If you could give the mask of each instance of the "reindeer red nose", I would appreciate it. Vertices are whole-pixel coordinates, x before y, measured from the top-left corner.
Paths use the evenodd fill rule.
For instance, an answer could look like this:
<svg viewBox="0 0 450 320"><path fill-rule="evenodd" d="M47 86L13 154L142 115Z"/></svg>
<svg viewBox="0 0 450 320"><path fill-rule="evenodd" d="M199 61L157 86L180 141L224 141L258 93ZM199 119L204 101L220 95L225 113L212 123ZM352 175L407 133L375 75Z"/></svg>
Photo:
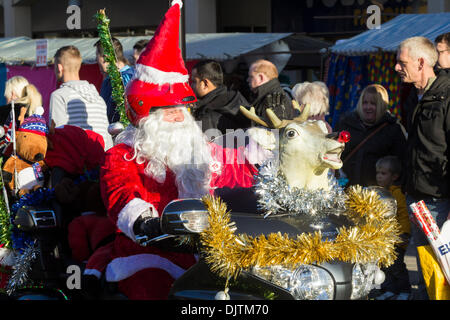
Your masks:
<svg viewBox="0 0 450 320"><path fill-rule="evenodd" d="M342 143L346 143L349 142L351 137L350 138L350 133L347 131L341 131L339 134L338 140L337 141Z"/></svg>

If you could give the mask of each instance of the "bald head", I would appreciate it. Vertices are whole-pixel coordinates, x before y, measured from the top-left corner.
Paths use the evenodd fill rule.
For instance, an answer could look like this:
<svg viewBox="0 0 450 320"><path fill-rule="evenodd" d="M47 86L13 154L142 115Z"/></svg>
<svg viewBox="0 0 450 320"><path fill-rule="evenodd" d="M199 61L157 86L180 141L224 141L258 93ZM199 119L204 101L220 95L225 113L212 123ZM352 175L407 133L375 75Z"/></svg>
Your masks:
<svg viewBox="0 0 450 320"><path fill-rule="evenodd" d="M249 69L248 79L247 79L250 89L253 90L267 82L273 79L278 78L278 71L275 65L271 62L267 60L260 59L252 63Z"/></svg>

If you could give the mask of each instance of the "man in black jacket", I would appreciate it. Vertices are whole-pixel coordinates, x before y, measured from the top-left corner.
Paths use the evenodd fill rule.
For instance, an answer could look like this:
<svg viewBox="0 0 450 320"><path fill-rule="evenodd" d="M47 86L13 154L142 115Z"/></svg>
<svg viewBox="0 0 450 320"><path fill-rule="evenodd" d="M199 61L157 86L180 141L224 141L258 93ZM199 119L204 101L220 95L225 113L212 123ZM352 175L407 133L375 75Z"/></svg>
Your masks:
<svg viewBox="0 0 450 320"><path fill-rule="evenodd" d="M438 60L438 53L433 43L425 37L414 37L404 40L400 45L397 52L397 63L395 67L403 82L412 83L417 90L418 102L410 112L408 129L409 128L407 144L406 163L406 170L404 186L408 208L411 203L423 200L440 228L447 219L450 209L450 170L449 166L450 138L450 78L445 75L436 75L433 68ZM411 233L413 241L416 246L428 245L428 241L423 232L417 225L411 224ZM419 289L425 298L427 296L422 276L420 276Z"/></svg>
<svg viewBox="0 0 450 320"><path fill-rule="evenodd" d="M434 67L434 71L436 75L445 75L450 77L450 32L448 32L437 36L434 40L438 54L438 61ZM417 89L414 87L412 87L404 103L404 108L407 119L410 118L411 117L410 110L412 114L414 107L418 104ZM408 119L405 123L411 123ZM407 126L407 132L409 129Z"/></svg>
<svg viewBox="0 0 450 320"><path fill-rule="evenodd" d="M266 109L271 108L279 119L293 119L297 114L297 110L293 108L291 100L282 88L278 79L278 71L275 65L271 61L261 59L252 63L249 69L247 81L252 93L250 99L251 105L255 107L255 111L258 116L267 122L269 122L266 115Z"/></svg>
<svg viewBox="0 0 450 320"><path fill-rule="evenodd" d="M205 132L210 129L217 129L225 135L227 129L235 130L238 129L244 129L250 126L250 122L240 111L241 105L247 108L249 105L247 101L239 91L229 90L223 83L223 72L219 63L212 60L205 60L196 64L192 70L191 77L191 81L192 87L198 99L196 108L193 113L195 120L201 121L202 129Z"/></svg>

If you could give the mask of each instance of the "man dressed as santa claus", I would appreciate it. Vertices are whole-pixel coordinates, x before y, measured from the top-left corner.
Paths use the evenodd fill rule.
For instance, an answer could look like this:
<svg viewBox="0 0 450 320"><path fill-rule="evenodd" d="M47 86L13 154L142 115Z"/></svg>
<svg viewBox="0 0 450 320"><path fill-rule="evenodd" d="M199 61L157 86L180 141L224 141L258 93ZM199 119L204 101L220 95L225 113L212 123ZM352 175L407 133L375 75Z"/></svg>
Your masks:
<svg viewBox="0 0 450 320"><path fill-rule="evenodd" d="M142 247L135 238L142 236L154 237L160 234L160 216L165 206L172 200L182 198L200 198L218 187L251 187L256 168L247 161L240 159L229 160L236 157L236 149L226 149L214 144L210 144L188 110L197 99L188 83L188 76L178 44L181 0L174 0L156 32L137 62L135 75L126 88L127 101L126 106L127 115L132 124L116 138L116 145L107 152L104 164L101 168L101 193L109 216L117 226L118 233L112 245L112 259L106 269L106 280L112 282L117 282L119 290L130 299L166 299L173 282L197 261L192 254L170 252L154 247Z"/></svg>

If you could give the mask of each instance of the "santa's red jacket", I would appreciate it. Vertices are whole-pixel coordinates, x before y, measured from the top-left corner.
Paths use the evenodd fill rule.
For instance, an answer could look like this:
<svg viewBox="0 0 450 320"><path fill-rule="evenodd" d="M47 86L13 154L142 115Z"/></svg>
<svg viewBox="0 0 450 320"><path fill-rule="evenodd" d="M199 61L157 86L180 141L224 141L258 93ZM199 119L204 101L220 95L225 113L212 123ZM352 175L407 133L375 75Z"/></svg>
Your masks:
<svg viewBox="0 0 450 320"><path fill-rule="evenodd" d="M110 247L110 261L106 269L106 275L107 281L117 282L120 290L131 299L165 299L174 280L181 276L186 270L196 262L195 257L190 254L169 252L153 247L143 247L134 242L135 236L133 232L134 222L145 209L152 208L160 216L165 206L171 201L177 199L178 193L174 178L174 174L168 169L164 183L159 183L144 173L147 163L138 164L135 160L130 161L134 151L131 147L125 144L119 144L109 150L106 155L104 164L101 168L101 191L103 200L109 216L118 228L118 233L113 243ZM220 174L213 174L211 182L211 189L225 187L239 187L248 188L252 186L256 168L243 157L243 147L236 149L226 149L211 143L211 150L214 158L221 167Z"/></svg>

